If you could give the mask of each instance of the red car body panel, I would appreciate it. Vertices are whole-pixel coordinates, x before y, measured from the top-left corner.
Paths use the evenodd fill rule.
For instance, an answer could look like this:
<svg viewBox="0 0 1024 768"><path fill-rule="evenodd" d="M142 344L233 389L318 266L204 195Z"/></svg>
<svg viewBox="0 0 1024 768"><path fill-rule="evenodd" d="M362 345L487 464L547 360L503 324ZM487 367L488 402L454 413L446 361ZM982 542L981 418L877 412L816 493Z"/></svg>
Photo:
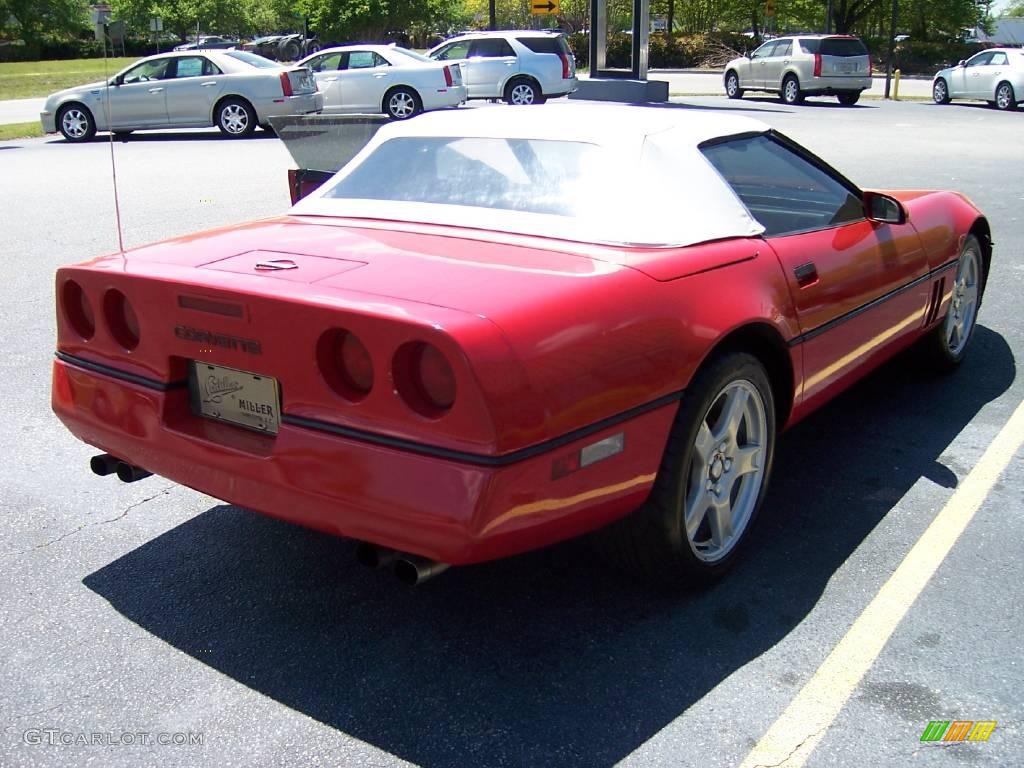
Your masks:
<svg viewBox="0 0 1024 768"><path fill-rule="evenodd" d="M680 400L698 367L720 344L755 333L781 360L780 424L793 423L942 320L949 294L934 287L954 265L960 242L981 215L961 197L945 193L905 193L910 222L892 226L869 221L781 238L740 238L673 249L610 247L437 226L283 217L176 239L58 270L58 359L54 362L52 400L56 414L78 438L119 458L223 500L304 525L455 564L487 560L546 545L606 524L638 507L650 493ZM280 382L282 425L274 437L197 416L191 408L186 378L190 359L274 377ZM392 362L399 347L414 340L439 347L453 368L457 397L448 414L434 419L414 413L396 392ZM374 388L355 402L336 393L318 369L317 340L333 327L348 330L363 340L374 366ZM138 318L140 343L129 352L117 341L102 306L112 289L128 297ZM623 432L625 451L577 471L558 473L557 463L601 439ZM86 340L69 319L65 286L73 279L95 308L95 334ZM798 282L794 269L813 261L817 278ZM256 270L267 259L295 265L280 271Z"/></svg>

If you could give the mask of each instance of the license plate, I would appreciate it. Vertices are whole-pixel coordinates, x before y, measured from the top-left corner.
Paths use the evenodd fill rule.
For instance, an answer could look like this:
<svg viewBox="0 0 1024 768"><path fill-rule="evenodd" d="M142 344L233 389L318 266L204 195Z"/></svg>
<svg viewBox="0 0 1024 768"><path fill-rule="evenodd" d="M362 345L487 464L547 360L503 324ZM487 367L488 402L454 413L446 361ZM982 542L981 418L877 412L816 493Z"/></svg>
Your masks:
<svg viewBox="0 0 1024 768"><path fill-rule="evenodd" d="M847 74L855 72L858 66L854 63L842 63L837 67L841 73Z"/></svg>
<svg viewBox="0 0 1024 768"><path fill-rule="evenodd" d="M194 411L204 417L230 423L264 433L277 434L280 422L278 383L274 378L226 367L209 364L199 361L192 361L189 386Z"/></svg>

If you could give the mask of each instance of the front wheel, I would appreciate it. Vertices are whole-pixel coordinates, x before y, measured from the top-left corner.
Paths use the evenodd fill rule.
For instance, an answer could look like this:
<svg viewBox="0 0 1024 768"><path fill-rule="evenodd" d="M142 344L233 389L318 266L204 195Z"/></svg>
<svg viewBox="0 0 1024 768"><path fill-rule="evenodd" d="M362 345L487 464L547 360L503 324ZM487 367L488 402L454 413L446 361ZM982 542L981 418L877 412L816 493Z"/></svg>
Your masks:
<svg viewBox="0 0 1024 768"><path fill-rule="evenodd" d="M638 574L659 587L673 589L710 581L723 575L734 563L764 498L771 469L775 438L775 412L773 392L763 365L754 355L734 351L713 359L700 370L688 387L675 420L652 493L643 507L605 532L609 548Z"/></svg>
<svg viewBox="0 0 1024 768"><path fill-rule="evenodd" d="M252 107L243 99L231 98L221 103L217 108L216 121L217 126L223 134L231 138L247 137L255 131L257 123L257 117Z"/></svg>
<svg viewBox="0 0 1024 768"><path fill-rule="evenodd" d="M526 105L542 103L543 99L539 86L533 81L526 79L518 79L510 82L506 89L505 96L505 101L511 105Z"/></svg>
<svg viewBox="0 0 1024 768"><path fill-rule="evenodd" d="M940 78L933 83L933 101L937 104L944 105L949 103L951 101L948 87L944 79Z"/></svg>
<svg viewBox="0 0 1024 768"><path fill-rule="evenodd" d="M996 94L995 105L997 109L1005 111L1016 109L1016 100L1013 88L1009 82L1001 82L996 90Z"/></svg>
<svg viewBox="0 0 1024 768"><path fill-rule="evenodd" d="M738 77L735 72L729 72L726 77L725 82L725 89L727 97L731 99L742 99L744 92L740 85Z"/></svg>
<svg viewBox="0 0 1024 768"><path fill-rule="evenodd" d="M400 87L393 89L386 94L384 102L384 111L391 120L403 120L408 119L422 111L422 104L417 93L409 88Z"/></svg>
<svg viewBox="0 0 1024 768"><path fill-rule="evenodd" d="M859 91L850 91L837 94L837 97L840 104L846 106L851 106L857 103L861 95Z"/></svg>
<svg viewBox="0 0 1024 768"><path fill-rule="evenodd" d="M82 142L90 140L95 134L96 130L95 121L90 111L85 106L74 104L63 108L58 115L57 122L61 133L68 142Z"/></svg>
<svg viewBox="0 0 1024 768"><path fill-rule="evenodd" d="M796 105L802 103L804 99L798 79L793 75L788 75L783 81L781 93L781 100L788 105Z"/></svg>
<svg viewBox="0 0 1024 768"><path fill-rule="evenodd" d="M952 370L962 362L975 329L978 309L981 302L985 280L981 246L975 235L969 235L966 239L958 261L957 271L952 286L952 293L944 320L931 333L926 340L928 349L939 370Z"/></svg>

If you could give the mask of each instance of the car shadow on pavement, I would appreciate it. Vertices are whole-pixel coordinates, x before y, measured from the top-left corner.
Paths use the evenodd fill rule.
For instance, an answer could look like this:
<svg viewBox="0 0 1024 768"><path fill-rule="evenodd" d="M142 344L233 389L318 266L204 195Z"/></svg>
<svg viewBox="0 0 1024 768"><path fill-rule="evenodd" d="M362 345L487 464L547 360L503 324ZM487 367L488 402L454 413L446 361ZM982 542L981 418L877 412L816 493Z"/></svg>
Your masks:
<svg viewBox="0 0 1024 768"><path fill-rule="evenodd" d="M968 468L943 466L942 455L961 430L1015 380L1015 361L1003 337L979 326L968 361L948 377L924 374L912 355L891 362L780 439L773 483L753 545L731 576L711 589L674 598L649 594L594 556L587 538L482 566L455 568L418 589L407 589L386 573L356 565L353 544L225 505L215 506L89 575L83 583L147 632L248 687L318 721L411 762L427 766L512 765L610 765L635 750L729 676L785 638L814 607L833 574L886 516L902 514L897 502L922 477L951 488ZM794 685L794 681L765 679L765 685Z"/></svg>
<svg viewBox="0 0 1024 768"><path fill-rule="evenodd" d="M124 137L114 136L113 143L178 142L216 141L250 141L264 139L277 139L276 133L257 129L250 137L236 138L225 136L215 129L206 131L184 132L134 132ZM106 143L110 141L109 134L97 134L87 143ZM74 144L61 136L52 137L47 143Z"/></svg>

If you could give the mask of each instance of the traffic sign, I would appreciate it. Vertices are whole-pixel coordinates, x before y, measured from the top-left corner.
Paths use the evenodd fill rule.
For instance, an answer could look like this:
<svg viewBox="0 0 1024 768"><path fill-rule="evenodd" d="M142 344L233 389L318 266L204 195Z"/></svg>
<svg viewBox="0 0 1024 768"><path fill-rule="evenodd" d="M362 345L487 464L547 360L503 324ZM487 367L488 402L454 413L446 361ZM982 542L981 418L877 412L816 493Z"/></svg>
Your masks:
<svg viewBox="0 0 1024 768"><path fill-rule="evenodd" d="M531 4L532 15L557 15L560 11L558 0L531 0Z"/></svg>

